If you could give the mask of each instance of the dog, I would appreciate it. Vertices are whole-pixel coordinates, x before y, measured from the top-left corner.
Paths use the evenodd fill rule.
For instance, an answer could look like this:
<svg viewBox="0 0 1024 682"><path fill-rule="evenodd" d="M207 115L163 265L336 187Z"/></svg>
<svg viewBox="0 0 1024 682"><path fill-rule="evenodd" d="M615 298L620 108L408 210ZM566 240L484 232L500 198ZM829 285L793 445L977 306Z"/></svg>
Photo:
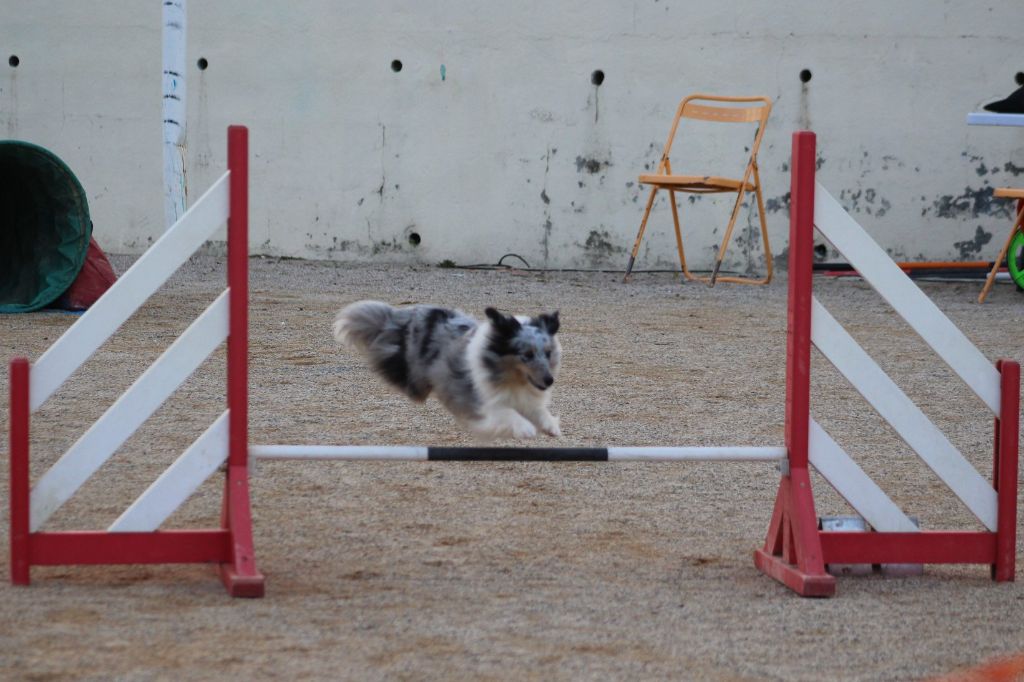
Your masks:
<svg viewBox="0 0 1024 682"><path fill-rule="evenodd" d="M485 309L486 319L481 322L459 310L425 305L398 308L379 301L359 301L340 310L332 326L334 339L366 356L372 369L389 384L417 403L434 395L461 424L480 439L536 437L539 431L556 438L561 435L559 418L550 413L548 407L561 359L561 347L557 335L560 324L558 311L533 317L506 315L491 307Z"/></svg>

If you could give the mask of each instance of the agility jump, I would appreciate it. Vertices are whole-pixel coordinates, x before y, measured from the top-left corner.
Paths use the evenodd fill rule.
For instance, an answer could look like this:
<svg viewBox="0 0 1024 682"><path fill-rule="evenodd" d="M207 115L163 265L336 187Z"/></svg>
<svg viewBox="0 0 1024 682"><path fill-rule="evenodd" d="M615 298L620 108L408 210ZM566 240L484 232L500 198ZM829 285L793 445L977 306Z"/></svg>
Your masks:
<svg viewBox="0 0 1024 682"><path fill-rule="evenodd" d="M255 445L248 444L248 184L248 145L246 128L232 125L228 132L228 172L127 271L120 280L34 363L19 357L10 363L11 581L27 586L32 565L215 563L231 596L258 597L264 594L264 578L255 565L248 484L249 458L309 460L546 461L777 461L782 476L765 544L753 554L756 567L802 596L832 596L836 579L826 571L826 564L951 563L990 565L994 581L1012 581L1015 573L1019 363L1002 359L993 366L884 253L815 179L815 134L794 133L792 158L786 388L785 446L774 447L452 448L393 446ZM226 220L228 227L228 288L32 487L29 474L30 416ZM989 484L812 296L812 251L815 226L940 356L995 415L993 482ZM107 530L45 531L42 526L225 339L227 343L227 409ZM810 416L810 348L813 343L984 524L985 531L921 531ZM196 489L226 463L222 526L208 529L166 530L160 526ZM873 532L819 531L809 472L811 464L869 524Z"/></svg>

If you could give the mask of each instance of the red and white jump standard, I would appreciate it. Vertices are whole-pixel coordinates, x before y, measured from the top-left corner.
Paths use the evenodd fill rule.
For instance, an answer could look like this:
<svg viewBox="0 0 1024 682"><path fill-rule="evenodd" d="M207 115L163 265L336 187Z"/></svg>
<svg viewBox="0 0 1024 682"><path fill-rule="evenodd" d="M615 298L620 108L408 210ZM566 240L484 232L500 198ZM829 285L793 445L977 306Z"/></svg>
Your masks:
<svg viewBox="0 0 1024 682"><path fill-rule="evenodd" d="M783 473L764 546L754 554L755 566L802 596L832 596L836 579L826 571L826 564L970 563L991 565L994 580L1013 580L1015 567L1019 364L1004 359L992 366L815 181L815 136L808 131L794 134L792 167L785 431L786 447L437 448L409 446L248 445L247 130L235 125L228 130L228 172L127 271L118 282L32 365L25 357L10 362L11 581L28 585L32 565L167 563L215 563L231 596L262 597L265 581L256 568L252 536L248 475L249 458L286 459L480 461L778 461ZM29 474L29 416L226 220L228 224L228 287L32 487ZM812 251L815 226L940 356L995 415L994 483L987 483L945 437L861 349L812 294ZM223 340L227 341L227 410L106 530L47 532L41 527L199 365ZM985 531L920 531L810 415L810 351L812 344L838 369L985 526ZM226 463L221 525L214 529L160 530L160 526L200 485ZM869 524L873 532L819 531L809 471L812 465Z"/></svg>
<svg viewBox="0 0 1024 682"><path fill-rule="evenodd" d="M11 471L10 520L11 582L27 586L32 565L215 563L231 596L258 597L264 593L264 578L256 568L251 529L247 444L248 130L242 125L228 128L228 171L121 279L32 366L26 358L15 358L10 365L10 451ZM226 218L228 226L228 289L208 309L32 488L29 479L29 413L40 406L210 235ZM226 336L228 409L179 460L184 466L170 469L108 530L45 532L37 528L61 505ZM182 470L200 467L211 474L227 459L221 528L159 531L156 526L177 507L153 509L190 494L203 480L184 482L188 490L169 490L182 485ZM162 394L152 404L139 408L152 393ZM156 521L142 516L155 514L163 517Z"/></svg>
<svg viewBox="0 0 1024 682"><path fill-rule="evenodd" d="M1015 570L1020 368L1017 362L1001 359L993 367L850 218L815 179L816 137L806 130L793 135L787 350L786 442L789 471L784 470L764 547L754 553L756 567L804 596L831 596L835 589L835 579L825 571L825 564L989 564L995 581L1013 581ZM995 413L993 482L990 487L954 448L812 297L812 246L815 226L831 241L897 311ZM810 416L810 346L812 341L987 527L986 531L921 531L869 480ZM878 532L846 532L819 530L807 464L811 463Z"/></svg>

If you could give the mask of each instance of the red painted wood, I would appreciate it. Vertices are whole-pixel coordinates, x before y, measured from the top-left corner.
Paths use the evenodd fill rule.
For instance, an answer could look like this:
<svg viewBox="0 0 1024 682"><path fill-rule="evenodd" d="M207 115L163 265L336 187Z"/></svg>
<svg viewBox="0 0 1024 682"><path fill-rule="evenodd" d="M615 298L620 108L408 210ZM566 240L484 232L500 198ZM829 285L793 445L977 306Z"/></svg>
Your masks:
<svg viewBox="0 0 1024 682"><path fill-rule="evenodd" d="M34 532L31 550L31 563L35 565L137 564L170 563L216 563L230 559L230 534L223 529L176 530L130 533L113 533L102 531Z"/></svg>
<svg viewBox="0 0 1024 682"><path fill-rule="evenodd" d="M231 595L239 597L262 597L264 592L264 577L257 571L252 534L251 511L248 482L248 160L248 130L243 126L230 126L228 130L228 165L230 172L230 214L228 224L228 276L230 320L227 353L227 398L229 413L229 451L222 524L231 534L231 559L221 564L221 579Z"/></svg>
<svg viewBox="0 0 1024 682"><path fill-rule="evenodd" d="M1001 377L1001 392L1000 415L995 422L995 435L996 451L993 477L997 492L997 541L996 556L992 566L992 578L997 581L1014 581L1015 574L1018 473L1018 453L1020 398L1020 363L1001 359L997 364Z"/></svg>
<svg viewBox="0 0 1024 682"><path fill-rule="evenodd" d="M229 335L227 345L227 399L229 411L229 464L237 466L246 464L248 445L247 435L248 313L248 130L243 126L230 126L228 130L228 167L230 172L229 187L228 251L229 323Z"/></svg>
<svg viewBox="0 0 1024 682"><path fill-rule="evenodd" d="M755 551L755 565L762 571L804 596L832 596L835 591L835 578L826 573L817 528L818 523L808 469L809 454L811 310L813 265L814 199L816 140L814 132L802 131L793 134L790 221L785 431L789 470L781 479L775 507L763 549Z"/></svg>
<svg viewBox="0 0 1024 682"><path fill-rule="evenodd" d="M785 432L786 445L789 450L789 463L792 468L805 468L809 465L807 447L809 430L810 386L811 308L813 265L814 197L816 150L816 137L812 131L800 131L793 134L791 169L791 184L787 347Z"/></svg>
<svg viewBox="0 0 1024 682"><path fill-rule="evenodd" d="M829 574L809 575L800 570L795 566L783 562L779 557L770 555L765 551L760 549L755 551L754 563L757 568L767 575L782 583L801 596L808 597L831 597L835 595L836 583L835 578Z"/></svg>
<svg viewBox="0 0 1024 682"><path fill-rule="evenodd" d="M784 476L780 482L765 544L763 550L770 555L781 555L783 551L783 533L785 509L789 479Z"/></svg>
<svg viewBox="0 0 1024 682"><path fill-rule="evenodd" d="M993 564L996 552L996 534L988 532L950 531L927 531L904 533L820 531L819 535L826 563L847 564L909 563L914 564L935 563L958 564Z"/></svg>
<svg viewBox="0 0 1024 682"><path fill-rule="evenodd" d="M29 531L30 503L29 435L30 431L29 379L30 365L27 358L20 357L12 360L9 367L9 412L10 418L9 435L10 477L9 485L10 519L10 577L12 584L25 585L30 584L30 549L31 539Z"/></svg>
<svg viewBox="0 0 1024 682"><path fill-rule="evenodd" d="M790 527L794 537L797 564L801 570L811 576L826 575L825 564L819 538L818 519L814 505L809 474L807 468L796 468L791 470L790 479L790 498L791 510Z"/></svg>
<svg viewBox="0 0 1024 682"><path fill-rule="evenodd" d="M228 528L232 536L231 560L221 564L221 578L230 595L237 597L263 597L265 578L257 569L252 535L251 512L247 467L239 467L229 466L225 500Z"/></svg>

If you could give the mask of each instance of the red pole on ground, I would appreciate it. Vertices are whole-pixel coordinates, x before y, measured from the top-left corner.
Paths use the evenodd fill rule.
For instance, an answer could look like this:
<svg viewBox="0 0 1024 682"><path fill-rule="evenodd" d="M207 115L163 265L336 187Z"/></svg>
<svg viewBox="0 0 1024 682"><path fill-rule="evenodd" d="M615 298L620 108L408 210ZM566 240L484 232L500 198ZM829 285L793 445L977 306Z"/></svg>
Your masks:
<svg viewBox="0 0 1024 682"><path fill-rule="evenodd" d="M264 579L256 567L251 525L251 513L248 480L248 182L248 129L243 126L230 126L228 130L228 158L230 199L229 203L228 238L229 335L227 345L227 399L229 414L229 440L228 469L225 486L223 526L230 531L232 540L232 563L221 564L222 579L232 597L262 597L264 592Z"/></svg>
<svg viewBox="0 0 1024 682"><path fill-rule="evenodd" d="M9 367L9 402L10 424L9 428L10 466L10 574L12 584L27 586L30 582L30 537L29 533L30 503L29 430L30 421L29 384L30 363L27 358L19 357L12 360Z"/></svg>

